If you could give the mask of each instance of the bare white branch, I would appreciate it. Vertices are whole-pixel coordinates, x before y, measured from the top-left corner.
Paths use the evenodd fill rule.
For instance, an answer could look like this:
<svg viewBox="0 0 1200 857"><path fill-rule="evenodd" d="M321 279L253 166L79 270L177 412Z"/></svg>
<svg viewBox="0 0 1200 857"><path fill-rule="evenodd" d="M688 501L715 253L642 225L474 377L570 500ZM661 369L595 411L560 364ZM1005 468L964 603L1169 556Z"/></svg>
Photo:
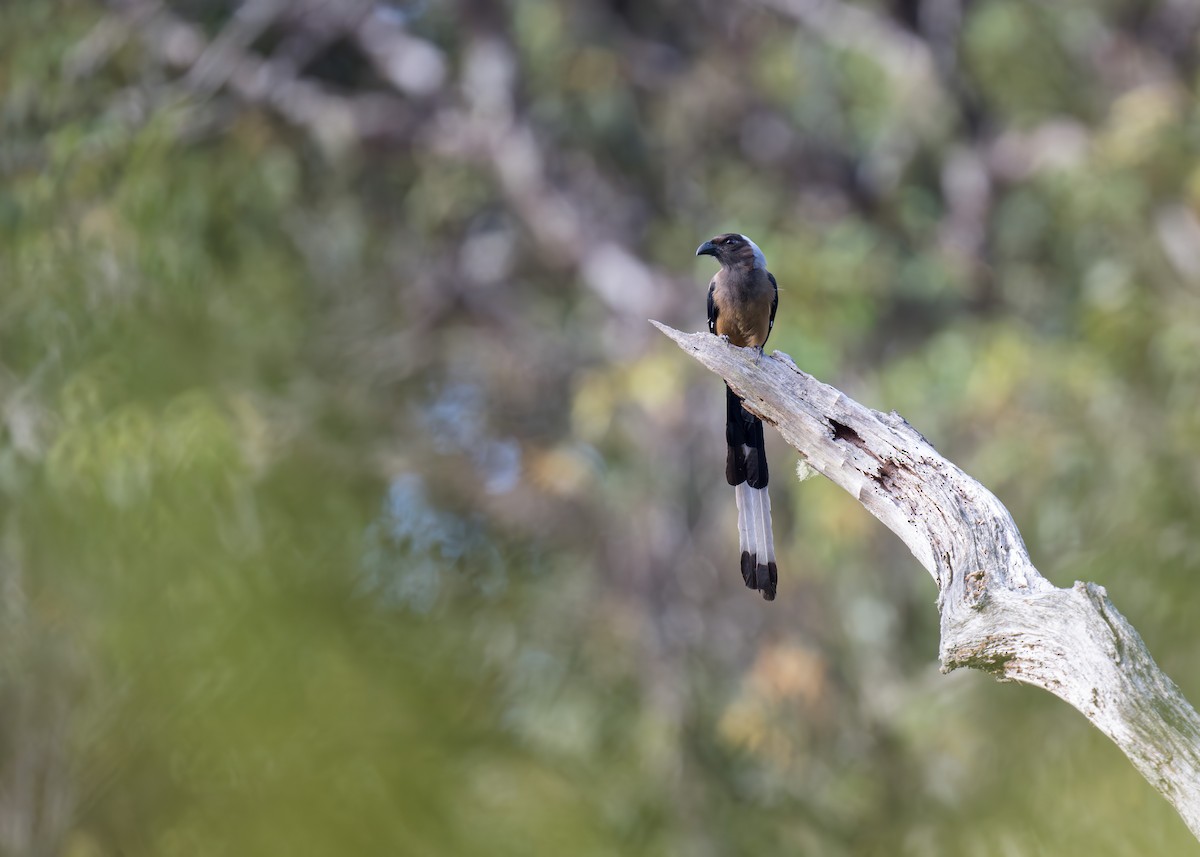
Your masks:
<svg viewBox="0 0 1200 857"><path fill-rule="evenodd" d="M1012 517L993 494L941 455L899 415L875 412L800 370L788 356L779 352L755 362L755 351L733 347L706 333L686 334L655 322L656 326L705 366L724 378L751 410L776 428L810 466L857 498L861 504L899 537L938 584L941 639L940 656L943 672L966 666L984 670L1003 680L1039 686L1071 704L1117 744L1143 776L1173 804L1195 836L1200 837L1200 717L1171 680L1157 666L1137 632L1114 607L1102 586L1077 581L1069 590L1052 586L1033 566Z"/></svg>

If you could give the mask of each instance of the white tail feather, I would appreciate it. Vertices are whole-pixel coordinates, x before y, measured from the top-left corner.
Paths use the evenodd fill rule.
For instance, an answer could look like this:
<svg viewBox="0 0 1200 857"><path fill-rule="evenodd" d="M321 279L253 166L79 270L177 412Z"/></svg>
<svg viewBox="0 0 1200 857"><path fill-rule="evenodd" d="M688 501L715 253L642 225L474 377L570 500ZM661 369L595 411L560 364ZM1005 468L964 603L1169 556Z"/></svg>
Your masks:
<svg viewBox="0 0 1200 857"><path fill-rule="evenodd" d="M744 482L735 487L735 495L738 511L739 546L741 551L747 552L756 558L758 562L766 563L775 561L771 515L771 506L768 488L754 489Z"/></svg>
<svg viewBox="0 0 1200 857"><path fill-rule="evenodd" d="M756 528L754 524L756 517L754 498L754 491L744 482L735 487L735 497L738 509L739 547L742 552L748 552L753 556L756 552Z"/></svg>
<svg viewBox="0 0 1200 857"><path fill-rule="evenodd" d="M738 521L740 556L740 569L745 583L750 589L759 589L766 600L774 600L776 595L777 575L771 517L771 505L767 487L756 489L744 482L735 486L735 494L739 515Z"/></svg>
<svg viewBox="0 0 1200 857"><path fill-rule="evenodd" d="M766 488L756 489L750 489L754 499L754 517L752 524L756 530L757 562L764 565L768 560L766 556L768 543L768 533L770 529L769 516L769 501L766 497L767 492Z"/></svg>
<svg viewBox="0 0 1200 857"><path fill-rule="evenodd" d="M766 555L764 561L768 563L775 562L775 554L773 540L773 532L771 516L771 504L769 494L767 488L759 489L762 512L761 515L762 524L764 528L765 536L764 548Z"/></svg>

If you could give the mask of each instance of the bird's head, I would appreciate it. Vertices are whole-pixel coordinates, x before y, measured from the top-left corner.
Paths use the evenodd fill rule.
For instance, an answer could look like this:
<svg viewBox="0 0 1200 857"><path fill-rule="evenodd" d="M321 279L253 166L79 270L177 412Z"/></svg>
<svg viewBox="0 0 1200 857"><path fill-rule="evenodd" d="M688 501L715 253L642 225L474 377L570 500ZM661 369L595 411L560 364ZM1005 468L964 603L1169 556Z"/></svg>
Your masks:
<svg viewBox="0 0 1200 857"><path fill-rule="evenodd" d="M711 255L724 267L731 268L735 267L760 268L765 270L766 262L764 255L758 246L744 235L736 233L726 233L715 237L701 245L696 251L696 255Z"/></svg>

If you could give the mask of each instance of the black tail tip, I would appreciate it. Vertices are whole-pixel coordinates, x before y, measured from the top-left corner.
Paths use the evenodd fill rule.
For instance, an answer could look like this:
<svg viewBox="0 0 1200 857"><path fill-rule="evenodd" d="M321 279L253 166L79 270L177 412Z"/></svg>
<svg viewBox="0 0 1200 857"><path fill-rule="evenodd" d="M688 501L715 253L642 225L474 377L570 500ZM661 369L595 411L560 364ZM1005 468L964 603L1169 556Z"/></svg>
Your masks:
<svg viewBox="0 0 1200 857"><path fill-rule="evenodd" d="M770 562L766 564L759 563L756 555L743 551L740 557L740 567L743 579L747 588L759 590L766 601L774 601L777 592L778 578L777 566L775 562Z"/></svg>
<svg viewBox="0 0 1200 857"><path fill-rule="evenodd" d="M744 582L747 587L753 589L757 588L756 583L756 558L747 552L743 551L740 558L740 567Z"/></svg>
<svg viewBox="0 0 1200 857"><path fill-rule="evenodd" d="M775 562L771 562L766 565L758 564L755 570L756 582L756 588L761 591L763 599L767 601L772 601L776 598L778 581L777 566Z"/></svg>

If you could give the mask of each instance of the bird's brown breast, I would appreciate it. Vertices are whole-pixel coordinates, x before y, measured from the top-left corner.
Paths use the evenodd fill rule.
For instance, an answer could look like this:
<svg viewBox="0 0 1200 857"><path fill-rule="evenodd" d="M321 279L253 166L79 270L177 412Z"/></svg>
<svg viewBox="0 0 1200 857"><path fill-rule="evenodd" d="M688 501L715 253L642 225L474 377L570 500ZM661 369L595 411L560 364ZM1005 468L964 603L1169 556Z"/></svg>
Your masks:
<svg viewBox="0 0 1200 857"><path fill-rule="evenodd" d="M764 273L761 284L757 276L720 276L727 271L722 271L714 281L713 300L717 310L715 331L718 335L727 336L731 344L743 347L761 347L765 342L770 330L771 307L774 295L774 291Z"/></svg>

